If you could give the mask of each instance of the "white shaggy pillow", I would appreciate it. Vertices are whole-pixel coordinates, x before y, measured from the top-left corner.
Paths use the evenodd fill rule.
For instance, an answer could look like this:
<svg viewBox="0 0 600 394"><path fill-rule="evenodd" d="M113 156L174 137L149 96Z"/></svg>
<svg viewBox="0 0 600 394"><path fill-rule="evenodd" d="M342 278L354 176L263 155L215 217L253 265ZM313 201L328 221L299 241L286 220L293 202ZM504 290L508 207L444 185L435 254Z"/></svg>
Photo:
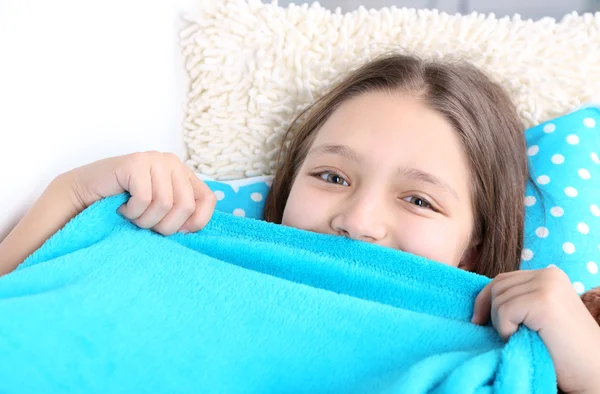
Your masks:
<svg viewBox="0 0 600 394"><path fill-rule="evenodd" d="M284 7L255 0L201 0L200 14L185 19L191 24L182 32L182 44L191 81L184 137L190 156L187 163L196 171L222 180L248 177L273 173L282 135L297 113L333 82L375 56L391 50L418 54L425 58L460 57L478 65L506 87L517 105L525 126L529 127L567 112L584 103L598 98L600 91L600 14L568 15L559 23L549 18L536 22L476 14L451 16L437 11L389 8L368 11L363 8L350 13L332 12L317 4Z"/></svg>

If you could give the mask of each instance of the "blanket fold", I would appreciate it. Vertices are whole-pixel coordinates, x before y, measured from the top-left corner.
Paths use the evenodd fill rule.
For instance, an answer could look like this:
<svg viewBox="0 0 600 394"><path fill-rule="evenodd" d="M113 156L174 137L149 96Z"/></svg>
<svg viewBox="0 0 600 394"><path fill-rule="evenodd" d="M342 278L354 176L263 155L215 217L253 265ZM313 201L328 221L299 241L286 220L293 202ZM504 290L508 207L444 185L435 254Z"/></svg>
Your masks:
<svg viewBox="0 0 600 394"><path fill-rule="evenodd" d="M481 327L470 323L475 296L489 282L487 278L398 251L340 237L314 233L216 212L206 228L199 232L166 237L136 227L115 212L128 197L127 193L98 201L67 224L12 273L0 278L0 393L174 393L547 393L556 391L556 379L550 355L537 334L522 326L505 344L491 326Z"/></svg>

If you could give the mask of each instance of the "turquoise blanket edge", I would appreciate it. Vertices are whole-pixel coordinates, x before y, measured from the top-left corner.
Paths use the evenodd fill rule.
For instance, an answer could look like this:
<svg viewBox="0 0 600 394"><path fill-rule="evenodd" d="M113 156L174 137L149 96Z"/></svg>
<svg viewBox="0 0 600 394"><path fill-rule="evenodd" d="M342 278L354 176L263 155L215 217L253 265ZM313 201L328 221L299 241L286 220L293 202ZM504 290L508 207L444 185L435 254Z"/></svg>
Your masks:
<svg viewBox="0 0 600 394"><path fill-rule="evenodd" d="M61 392L52 386L99 393L137 387L139 392L170 392L177 386L181 392L352 392L461 392L469 388L478 392L542 393L556 391L555 375L549 353L537 334L523 327L504 345L491 326L481 327L469 324L474 298L490 279L401 252L333 236L318 234L216 212L206 228L197 233L165 237L136 227L115 212L128 197L126 193L100 201L77 216L20 265L16 272L0 279L0 354L5 354L0 370L15 372L22 353L33 352L57 359L24 368L42 381L46 392ZM211 338L212 342L197 346L194 354L183 357L207 371L209 359L215 362L211 374L167 370L163 379L151 379L149 388L131 370L118 373L106 365L133 369L140 361L139 357L127 357L128 345L115 343L115 329L125 309L139 306L138 317L148 319L148 310L158 294L135 292L123 286L127 279L145 289L160 286L164 313L150 330L175 329L171 322L174 318L206 333L184 330L191 339ZM145 345L145 356L152 355L152 339L163 338L164 333L139 334L140 323L125 318L119 336L131 340L129 351ZM113 308L115 315L103 314L103 322L110 326L84 332L83 328L101 320L92 314L72 316L59 324L51 323L71 309L94 307L104 310ZM18 381L20 374L0 374L0 389L9 393L11 387L36 391L35 381ZM66 377L58 386L41 370L71 359L87 360L78 367L58 368L53 375ZM190 351L190 341L167 348L154 345L154 351L175 358ZM42 340L48 334L66 349L63 355L52 353ZM254 378L245 375L240 365L232 366L230 357L244 357ZM203 319L213 318L211 325L193 317L182 317L172 310L189 311L196 309ZM221 302L223 316L212 309L200 296ZM113 345L113 352L101 353L98 341ZM239 336L237 345L219 343L227 336ZM128 305L117 305L120 300L99 295L108 290ZM219 280L218 285L205 278L189 280L200 273ZM336 325L336 320L355 324L352 329ZM241 306L255 315L238 317ZM318 349L336 349L339 359ZM138 344L127 330L138 329ZM289 354L276 351L287 343ZM305 347L293 347L288 340L300 342ZM224 355L215 357L216 342ZM236 301L235 285L244 297ZM349 364L350 354L362 356ZM36 342L32 333L44 331ZM307 334L309 330L320 331L320 336ZM220 324L221 335L211 331ZM397 339L413 339L412 345ZM225 285L229 298L222 299ZM276 359L282 368L272 367ZM281 324L273 329L272 320ZM15 332L26 324L30 328ZM240 347L255 353L240 352ZM248 334L238 334L242 327ZM255 321L258 314L264 321Z"/></svg>

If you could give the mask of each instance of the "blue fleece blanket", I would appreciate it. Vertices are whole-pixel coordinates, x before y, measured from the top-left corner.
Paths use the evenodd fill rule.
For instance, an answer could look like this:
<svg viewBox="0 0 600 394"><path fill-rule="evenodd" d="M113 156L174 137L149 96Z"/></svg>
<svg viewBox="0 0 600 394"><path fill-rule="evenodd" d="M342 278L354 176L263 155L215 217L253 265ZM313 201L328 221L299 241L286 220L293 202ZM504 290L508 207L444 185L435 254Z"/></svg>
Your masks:
<svg viewBox="0 0 600 394"><path fill-rule="evenodd" d="M128 196L123 194L99 201L71 221L11 274L0 278L0 393L426 393L546 393L556 391L555 373L549 354L537 334L523 327L505 344L491 326L483 327L470 324L474 299L489 279L401 252L333 236L317 234L216 212L208 226L198 233L164 236L135 227L115 212Z"/></svg>

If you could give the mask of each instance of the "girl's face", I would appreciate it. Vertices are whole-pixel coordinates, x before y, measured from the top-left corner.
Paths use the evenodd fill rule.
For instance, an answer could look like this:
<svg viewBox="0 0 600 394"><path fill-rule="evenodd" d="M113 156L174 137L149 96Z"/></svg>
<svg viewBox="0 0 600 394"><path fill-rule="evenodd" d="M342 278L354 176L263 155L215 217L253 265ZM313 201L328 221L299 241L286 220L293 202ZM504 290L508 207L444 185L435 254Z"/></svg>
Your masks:
<svg viewBox="0 0 600 394"><path fill-rule="evenodd" d="M453 266L470 269L476 258L470 239L473 229L474 217L471 200L470 173L466 155L457 134L443 116L428 108L412 96L380 92L368 92L345 102L330 117L318 132L293 184L282 218L283 225L320 233L343 235L351 238L405 251Z"/></svg>

